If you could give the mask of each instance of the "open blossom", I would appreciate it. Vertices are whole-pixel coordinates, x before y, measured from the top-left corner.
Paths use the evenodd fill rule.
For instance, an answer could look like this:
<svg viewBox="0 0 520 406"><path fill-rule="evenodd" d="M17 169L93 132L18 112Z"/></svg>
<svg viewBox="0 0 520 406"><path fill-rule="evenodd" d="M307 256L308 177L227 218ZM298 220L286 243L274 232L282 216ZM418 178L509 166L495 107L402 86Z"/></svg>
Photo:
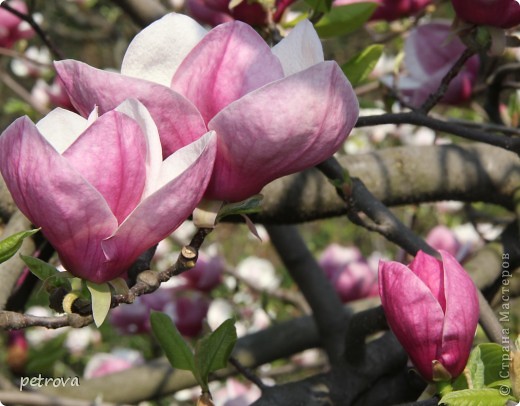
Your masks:
<svg viewBox="0 0 520 406"><path fill-rule="evenodd" d="M429 381L439 378L437 372L440 368L454 378L461 374L467 362L478 322L479 308L476 289L470 277L457 261L447 252L440 250L442 261L419 251L409 267L397 262L380 262L379 271L379 289L383 307L390 327L408 354L420 374Z"/></svg>
<svg viewBox="0 0 520 406"><path fill-rule="evenodd" d="M517 0L451 0L456 13L459 18L471 24L493 26L503 28L510 28L520 24L520 5Z"/></svg>
<svg viewBox="0 0 520 406"><path fill-rule="evenodd" d="M331 156L345 140L357 120L358 102L351 86L336 62L324 60L321 43L311 23L304 20L294 28L289 35L271 50L259 34L246 24L239 21L222 24L208 32L191 18L178 14L169 14L147 27L134 38L126 52L120 74L99 70L73 60L57 62L56 68L77 110L85 116L96 103L102 112L112 109L127 97L136 97L146 106L157 123L165 157L210 130L217 133L217 154L213 173L205 197L214 200L241 201L257 193L272 180L316 165Z"/></svg>
<svg viewBox="0 0 520 406"><path fill-rule="evenodd" d="M410 31L409 35L406 40L404 48L405 56L404 60L405 74L397 79L396 87L407 102L414 107L419 107L430 95L436 91L446 73L451 69L466 47L452 32L450 22L438 21L421 25ZM477 77L479 66L479 57L475 55L468 60L460 72L451 82L441 102L449 104L457 104L469 100L472 94L472 89Z"/></svg>
<svg viewBox="0 0 520 406"><path fill-rule="evenodd" d="M34 35L34 32L30 25L4 8L0 8L0 47L11 48L15 42L21 39L30 38ZM15 0L8 3L14 9L25 14L28 12L26 4L23 1Z"/></svg>
<svg viewBox="0 0 520 406"><path fill-rule="evenodd" d="M433 0L368 0L378 5L370 19L371 21L379 20L392 21L397 19L414 15L425 8ZM334 6L342 6L356 3L367 2L367 0L335 0L333 3Z"/></svg>
<svg viewBox="0 0 520 406"><path fill-rule="evenodd" d="M65 268L76 276L97 283L109 281L123 274L140 254L167 236L190 215L200 200L208 182L216 150L215 135L211 132L163 161L157 129L151 117L142 104L135 100L127 100L116 109L97 117L94 111L89 120L67 110L55 109L35 126L27 117L20 118L8 127L0 137L0 171L18 207L43 233L56 250Z"/></svg>

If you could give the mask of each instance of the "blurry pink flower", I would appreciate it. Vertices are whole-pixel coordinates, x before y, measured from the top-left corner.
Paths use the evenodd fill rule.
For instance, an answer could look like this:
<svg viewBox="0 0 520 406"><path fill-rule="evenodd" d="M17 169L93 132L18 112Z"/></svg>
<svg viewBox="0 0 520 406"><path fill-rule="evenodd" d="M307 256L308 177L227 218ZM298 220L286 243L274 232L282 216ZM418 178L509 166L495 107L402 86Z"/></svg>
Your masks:
<svg viewBox="0 0 520 406"><path fill-rule="evenodd" d="M31 92L32 101L42 109L46 109L50 106L63 108L68 110L75 111L74 107L73 107L69 97L64 88L59 77L56 77L50 86L46 81L40 78L35 83Z"/></svg>
<svg viewBox="0 0 520 406"><path fill-rule="evenodd" d="M454 379L462 373L469 356L479 317L479 308L476 288L468 274L450 254L441 250L442 262L431 256L419 251L409 267L397 262L380 262L379 271L379 287L383 307L390 327L410 357L414 365L422 376L429 381L439 377L436 372L441 365Z"/></svg>
<svg viewBox="0 0 520 406"><path fill-rule="evenodd" d="M322 268L333 285L336 291L344 303L362 298L374 296L378 295L377 284L377 272L369 266L359 250L355 247L343 247L336 244L332 244L323 252L320 258L319 263Z"/></svg>
<svg viewBox="0 0 520 406"><path fill-rule="evenodd" d="M311 23L304 20L294 28L289 35L271 50L262 38L250 26L238 21L222 24L208 32L191 18L180 14L169 14L147 27L134 38L126 52L120 74L103 71L73 60L57 62L56 66L74 105L81 114L86 115L97 104L102 112L112 109L128 96L138 98L148 109L158 125L164 156L197 139L209 129L217 132L217 155L213 172L205 197L209 199L239 201L258 193L264 185L279 177L311 167L331 156L348 136L358 116L358 102L350 84L336 62L324 60L320 41Z"/></svg>
<svg viewBox="0 0 520 406"><path fill-rule="evenodd" d="M183 294L177 294L174 300L164 307L164 312L172 318L180 333L185 336L190 337L194 337L198 335L202 332L203 325L203 321L206 317L210 304L210 300L204 295L195 291L183 291Z"/></svg>
<svg viewBox="0 0 520 406"><path fill-rule="evenodd" d="M397 19L414 15L425 8L433 0L368 0L368 2L378 3L378 5L371 17L370 20L374 21L377 20L381 20L392 21ZM333 2L333 6L342 6L356 3L367 2L367 0L337 0Z"/></svg>
<svg viewBox="0 0 520 406"><path fill-rule="evenodd" d="M503 28L510 28L520 24L520 5L518 0L452 0L453 6L457 15L460 19L472 24L493 26Z"/></svg>
<svg viewBox="0 0 520 406"><path fill-rule="evenodd" d="M438 21L419 26L412 30L406 40L404 49L405 55L404 64L406 71L405 75L397 79L397 88L407 102L414 107L419 107L430 95L436 91L445 75L451 68L466 48L459 38L452 34L450 23ZM463 68L451 82L441 102L449 104L457 104L469 100L472 94L472 89L477 77L480 64L476 55L468 60Z"/></svg>
<svg viewBox="0 0 520 406"><path fill-rule="evenodd" d="M224 261L218 256L209 256L199 251L199 256L195 267L181 274L181 277L187 280L187 285L189 288L203 292L209 292L219 285L222 280L222 275L224 268Z"/></svg>
<svg viewBox="0 0 520 406"><path fill-rule="evenodd" d="M224 387L218 390L213 393L213 400L216 405L227 406L248 406L255 402L261 395L260 389L254 385L247 386L235 379L229 378L226 382Z"/></svg>
<svg viewBox="0 0 520 406"><path fill-rule="evenodd" d="M267 24L267 12L259 2L251 2L244 0L236 6L230 9L231 0L186 0L186 7L190 15L198 21L204 23L214 26L224 23L236 20L242 21L253 26L261 26Z"/></svg>
<svg viewBox="0 0 520 406"><path fill-rule="evenodd" d="M190 337L194 337L200 333L210 304L209 299L200 292L174 288L161 288L151 294L138 297L135 302L130 305L120 306L112 310L110 314L110 318L111 324L115 327L123 334L137 334L150 332L151 328L149 319L151 310L164 312L170 316L176 325L181 334Z"/></svg>
<svg viewBox="0 0 520 406"><path fill-rule="evenodd" d="M439 225L430 230L430 231L426 237L426 242L433 248L437 250L443 250L456 257L461 245L453 231L447 227L442 225Z"/></svg>
<svg viewBox="0 0 520 406"><path fill-rule="evenodd" d="M31 26L10 12L0 7L0 47L11 48L17 40L30 38L35 34ZM24 14L27 14L28 10L25 2L18 0L9 1L9 6L18 11Z"/></svg>
<svg viewBox="0 0 520 406"><path fill-rule="evenodd" d="M138 351L130 349L117 349L109 353L97 353L90 359L85 367L84 374L84 379L89 379L96 378L125 370L137 365L143 364L144 360L142 356Z"/></svg>
<svg viewBox="0 0 520 406"><path fill-rule="evenodd" d="M116 109L97 118L97 113L88 121L68 110L55 109L35 126L27 117L22 117L9 126L0 137L0 171L18 207L43 233L56 250L65 268L76 276L97 283L109 281L124 273L140 254L167 236L190 215L202 196L210 175L215 153L215 136L210 132L196 142L180 150L163 162L157 130L151 117L143 105L135 100L127 100Z"/></svg>

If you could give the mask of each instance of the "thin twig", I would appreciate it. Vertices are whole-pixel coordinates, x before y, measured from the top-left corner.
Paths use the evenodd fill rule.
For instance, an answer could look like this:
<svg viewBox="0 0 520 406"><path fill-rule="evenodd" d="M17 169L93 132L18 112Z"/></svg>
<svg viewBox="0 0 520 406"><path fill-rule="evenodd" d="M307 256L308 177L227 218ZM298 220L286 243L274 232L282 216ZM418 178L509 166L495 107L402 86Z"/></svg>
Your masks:
<svg viewBox="0 0 520 406"><path fill-rule="evenodd" d="M11 7L8 3L4 1L0 6L19 18L26 22L31 26L51 52L55 55L57 59L65 59L62 53L52 42L48 36L34 19L31 15L27 15Z"/></svg>
<svg viewBox="0 0 520 406"><path fill-rule="evenodd" d="M257 375L253 373L251 369L241 364L239 360L233 356L230 356L228 360L236 369L239 373L262 390L265 390L267 387Z"/></svg>
<svg viewBox="0 0 520 406"><path fill-rule="evenodd" d="M433 94L432 93L418 110L420 112L426 115L435 105L439 102L446 92L451 82L459 73L464 66L467 61L476 53L468 47L462 54L452 67L446 74L442 79L440 84L437 90Z"/></svg>

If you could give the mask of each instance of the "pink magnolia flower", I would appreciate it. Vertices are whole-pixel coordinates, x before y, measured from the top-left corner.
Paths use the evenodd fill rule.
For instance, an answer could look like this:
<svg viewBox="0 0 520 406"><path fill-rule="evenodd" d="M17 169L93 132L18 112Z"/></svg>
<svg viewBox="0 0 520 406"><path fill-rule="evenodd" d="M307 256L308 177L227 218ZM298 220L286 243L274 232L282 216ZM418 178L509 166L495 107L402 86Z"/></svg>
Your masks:
<svg viewBox="0 0 520 406"><path fill-rule="evenodd" d="M205 197L214 200L239 201L258 193L264 185L279 177L311 167L331 156L347 137L358 117L358 102L350 84L337 64L332 61L324 61L321 43L311 23L305 20L295 27L288 36L271 50L260 36L250 26L238 21L222 24L208 32L192 19L180 14L169 14L147 27L135 37L126 52L120 74L99 70L73 60L57 62L56 68L77 110L84 116L97 104L102 112L112 109L128 96L138 98L148 109L158 125L164 156L197 139L209 129L217 133L217 155L213 172Z"/></svg>
<svg viewBox="0 0 520 406"><path fill-rule="evenodd" d="M409 267L397 262L380 262L379 271L379 289L383 307L390 327L407 352L418 371L426 379L430 381L439 376L434 372L440 365L454 378L461 374L466 364L471 348L479 317L479 308L476 289L470 277L457 261L447 252L440 250L442 261L419 251Z"/></svg>
<svg viewBox="0 0 520 406"><path fill-rule="evenodd" d="M150 314L151 310L164 312L170 316L175 323L180 333L189 337L193 337L197 335L202 331L203 321L206 317L210 302L208 298L199 292L185 289L161 288L151 294L138 297L135 302L130 305L120 306L112 310L110 314L110 322L123 334L132 334L147 333L151 331L150 320Z"/></svg>
<svg viewBox="0 0 520 406"><path fill-rule="evenodd" d="M368 2L372 2L378 4L378 6L370 18L371 21L380 20L391 21L416 14L430 4L433 0L371 0ZM333 6L342 6L357 3L366 2L366 0L337 0L333 2Z"/></svg>
<svg viewBox="0 0 520 406"><path fill-rule="evenodd" d="M144 359L141 353L132 349L121 348L113 350L111 353L98 353L92 356L85 367L84 374L84 379L91 379L100 377L122 371L144 363Z"/></svg>
<svg viewBox="0 0 520 406"><path fill-rule="evenodd" d="M263 6L257 2L251 2L244 0L236 6L230 9L231 0L187 0L186 7L189 13L198 21L214 26L224 23L236 20L242 21L253 26L261 26L267 24L267 13Z"/></svg>
<svg viewBox="0 0 520 406"><path fill-rule="evenodd" d="M409 104L418 108L428 97L432 93L436 91L440 84L442 79L466 48L459 38L453 35L450 24L443 20L419 26L411 31L405 42L404 50L405 54L404 65L407 73L398 79L397 88ZM441 101L450 104L459 104L471 98L473 86L476 80L479 68L479 61L478 56L472 56L459 74L453 79Z"/></svg>
<svg viewBox="0 0 520 406"><path fill-rule="evenodd" d="M0 8L0 47L11 48L14 44L16 42L21 39L30 38L35 34L31 26L10 12L3 8ZM9 5L14 9L25 14L28 12L25 2L19 0L9 1Z"/></svg>
<svg viewBox="0 0 520 406"><path fill-rule="evenodd" d="M378 295L377 284L377 271L373 270L356 247L343 247L337 244L331 244L322 254L319 260L320 265L323 269L340 297L343 303L363 298L374 296Z"/></svg>
<svg viewBox="0 0 520 406"><path fill-rule="evenodd" d="M199 256L195 267L179 275L185 279L189 288L203 292L210 292L222 282L222 274L224 270L224 261L218 256L211 256L207 255L202 252L199 252Z"/></svg>
<svg viewBox="0 0 520 406"><path fill-rule="evenodd" d="M456 13L459 18L471 24L493 26L503 28L510 28L520 24L520 5L517 0L451 0Z"/></svg>
<svg viewBox="0 0 520 406"><path fill-rule="evenodd" d="M208 182L215 154L215 134L208 133L194 143L180 150L163 162L157 130L151 117L143 105L135 100L127 100L115 110L110 111L96 119L95 114L88 121L74 113L61 109L54 110L35 126L27 117L19 118L0 135L0 171L18 207L43 233L56 250L65 268L76 276L97 283L109 281L123 274L140 254L167 236L189 216L200 200Z"/></svg>

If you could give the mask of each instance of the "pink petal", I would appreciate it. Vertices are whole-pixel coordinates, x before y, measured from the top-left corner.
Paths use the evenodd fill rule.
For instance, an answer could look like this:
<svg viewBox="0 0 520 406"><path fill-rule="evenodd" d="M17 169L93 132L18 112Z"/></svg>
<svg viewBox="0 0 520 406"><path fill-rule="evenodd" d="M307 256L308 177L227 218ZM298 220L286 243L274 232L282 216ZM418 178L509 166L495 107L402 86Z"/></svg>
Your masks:
<svg viewBox="0 0 520 406"><path fill-rule="evenodd" d="M0 137L0 170L18 207L36 226L41 227L46 237L58 252L64 266L76 276L96 282L103 278L102 267L104 256L100 244L101 240L111 235L117 227L117 222L102 196L75 171L72 167L40 134L32 122L28 118L24 117L15 121Z"/></svg>
<svg viewBox="0 0 520 406"><path fill-rule="evenodd" d="M451 254L444 251L440 251L444 269L444 280L446 295L446 305L445 318L443 332L443 341L437 358L448 370L454 377L459 375L463 370L466 364L470 352L479 318L479 306L476 288L470 277L467 273Z"/></svg>
<svg viewBox="0 0 520 406"><path fill-rule="evenodd" d="M163 155L167 156L183 146L195 140L207 131L199 112L191 103L179 94L164 86L151 82L93 68L83 63L71 60L55 62L55 67L76 109L85 117L91 112L94 106L98 105L101 114L114 109L125 100L129 98L137 99L146 106L158 127L163 147Z"/></svg>
<svg viewBox="0 0 520 406"><path fill-rule="evenodd" d="M420 250L413 261L409 266L409 267L430 290L439 303L444 312L446 308L446 294L444 290L444 272L442 263L434 257L427 254Z"/></svg>
<svg viewBox="0 0 520 406"><path fill-rule="evenodd" d="M250 26L238 21L219 25L209 32L199 44L189 54L178 69L172 81L172 88L185 96L196 105L206 123L227 105L259 87L283 77L282 67L278 59L274 56L266 43Z"/></svg>
<svg viewBox="0 0 520 406"><path fill-rule="evenodd" d="M407 352L418 371L428 380L432 380L432 362L437 356L437 350L441 343L442 326L444 319L444 313L436 299L432 294L429 288L405 265L395 262L385 262L381 261L379 267L379 286L382 303L389 325L399 341Z"/></svg>
<svg viewBox="0 0 520 406"><path fill-rule="evenodd" d="M182 14L171 13L154 22L137 34L128 47L122 63L121 73L125 75L148 80L169 87L173 76L178 67L186 56L199 41L203 38L207 31L194 20Z"/></svg>
<svg viewBox="0 0 520 406"><path fill-rule="evenodd" d="M133 120L122 113L112 111L105 114L93 123L63 155L76 170L80 174L103 195L120 224L139 203L143 194L146 177L145 163L147 150L146 140L140 126Z"/></svg>
<svg viewBox="0 0 520 406"><path fill-rule="evenodd" d="M324 57L321 42L312 24L307 20L302 20L289 34L289 35L272 48L272 52L277 56L282 64L285 77L308 68L313 65L324 61Z"/></svg>
<svg viewBox="0 0 520 406"><path fill-rule="evenodd" d="M239 201L259 192L263 186L276 178L308 168L321 162L333 155L349 134L357 119L359 109L356 97L349 82L335 62L323 62L303 71L263 87L254 92L248 94L221 111L208 125L210 129L216 130L218 137L218 153L214 171L206 196L210 199L233 201Z"/></svg>
<svg viewBox="0 0 520 406"><path fill-rule="evenodd" d="M143 252L169 235L191 214L202 197L210 177L216 152L216 135L210 132L194 143L187 146L169 157L167 161L180 161L185 167L184 171L164 185L156 192L143 201L119 228L113 236L103 242L103 248L109 260L118 267L128 267Z"/></svg>

